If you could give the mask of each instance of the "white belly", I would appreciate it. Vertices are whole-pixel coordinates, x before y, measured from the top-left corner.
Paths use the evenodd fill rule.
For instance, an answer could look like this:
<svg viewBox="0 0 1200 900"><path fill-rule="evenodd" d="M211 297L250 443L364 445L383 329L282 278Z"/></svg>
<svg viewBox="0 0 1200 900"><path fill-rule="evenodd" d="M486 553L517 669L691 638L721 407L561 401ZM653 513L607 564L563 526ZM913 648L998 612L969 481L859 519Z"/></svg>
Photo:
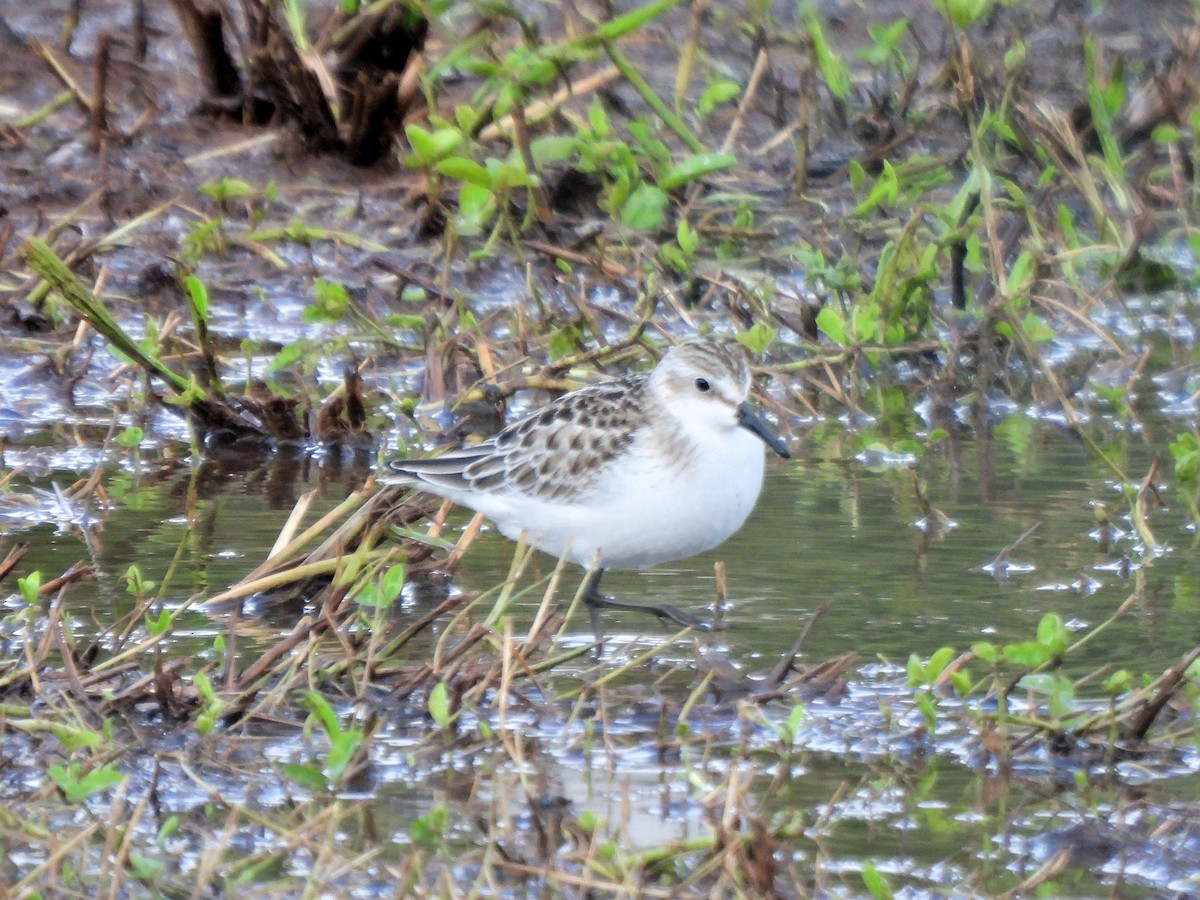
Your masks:
<svg viewBox="0 0 1200 900"><path fill-rule="evenodd" d="M557 558L565 553L568 559L586 567L599 555L601 567L642 568L690 556L718 546L740 528L755 505L763 481L764 449L759 439L738 428L691 457L686 466L662 466L651 453L633 449L592 491L569 502L555 503L514 495L492 497L486 505L476 496L474 505L495 521L504 535L516 539L522 534L539 549Z"/></svg>

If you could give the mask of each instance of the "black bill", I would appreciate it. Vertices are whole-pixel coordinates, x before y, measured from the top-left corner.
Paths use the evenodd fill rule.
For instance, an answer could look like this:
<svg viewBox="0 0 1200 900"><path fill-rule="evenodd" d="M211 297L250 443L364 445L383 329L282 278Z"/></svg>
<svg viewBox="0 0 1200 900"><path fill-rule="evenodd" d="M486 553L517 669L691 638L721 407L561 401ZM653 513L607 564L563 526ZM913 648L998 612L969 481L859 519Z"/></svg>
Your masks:
<svg viewBox="0 0 1200 900"><path fill-rule="evenodd" d="M786 444L754 410L748 402L742 402L737 408L737 422L739 426L757 436L781 457L786 459L790 457L790 452Z"/></svg>

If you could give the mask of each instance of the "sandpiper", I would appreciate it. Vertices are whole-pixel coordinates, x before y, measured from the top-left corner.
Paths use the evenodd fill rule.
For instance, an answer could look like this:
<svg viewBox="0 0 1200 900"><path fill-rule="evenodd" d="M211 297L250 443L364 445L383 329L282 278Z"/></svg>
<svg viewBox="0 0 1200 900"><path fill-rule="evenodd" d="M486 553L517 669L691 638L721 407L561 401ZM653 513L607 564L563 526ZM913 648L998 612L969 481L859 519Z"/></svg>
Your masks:
<svg viewBox="0 0 1200 900"><path fill-rule="evenodd" d="M393 460L388 465L400 475L383 481L409 484L485 514L511 540L523 536L538 549L556 557L564 556L591 571L583 593L596 634L600 634L598 608L645 610L684 625L704 627L699 619L670 605L625 603L602 595L598 587L605 568L643 568L697 554L721 544L741 527L757 502L764 476L764 443L784 459L790 456L787 446L747 402L752 377L744 354L738 347L698 337L672 347L652 371L584 387L564 395L509 425L489 440L432 458Z"/></svg>

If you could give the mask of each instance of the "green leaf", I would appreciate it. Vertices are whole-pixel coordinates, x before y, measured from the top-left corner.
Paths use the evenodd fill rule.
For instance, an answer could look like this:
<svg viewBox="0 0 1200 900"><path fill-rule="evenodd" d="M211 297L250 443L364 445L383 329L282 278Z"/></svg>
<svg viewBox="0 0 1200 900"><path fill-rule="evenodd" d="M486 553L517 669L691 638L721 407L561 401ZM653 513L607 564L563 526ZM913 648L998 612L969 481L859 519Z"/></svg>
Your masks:
<svg viewBox="0 0 1200 900"><path fill-rule="evenodd" d="M135 449L139 447L144 437L144 430L138 426L131 425L126 427L115 439L117 444L128 449Z"/></svg>
<svg viewBox="0 0 1200 900"><path fill-rule="evenodd" d="M914 700L924 719L926 726L931 733L935 731L937 720L937 709L936 700L931 693L922 692L916 695Z"/></svg>
<svg viewBox="0 0 1200 900"><path fill-rule="evenodd" d="M467 237L479 233L495 211L496 205L495 194L490 190L465 181L459 189L459 208L458 231Z"/></svg>
<svg viewBox="0 0 1200 900"><path fill-rule="evenodd" d="M666 210L670 200L663 190L655 186L643 183L636 188L622 206L620 219L624 226L640 231L658 231L665 225Z"/></svg>
<svg viewBox="0 0 1200 900"><path fill-rule="evenodd" d="M429 168L441 159L450 155L464 143L464 135L456 128L441 128L432 133L414 124L409 124L404 129L414 154L413 163L418 168Z"/></svg>
<svg viewBox="0 0 1200 900"><path fill-rule="evenodd" d="M752 353L757 356L762 355L776 338L778 334L777 329L759 321L748 330L735 335L735 339Z"/></svg>
<svg viewBox="0 0 1200 900"><path fill-rule="evenodd" d="M1013 264L1008 277L1008 289L1013 292L1020 292L1032 281L1036 259L1033 253L1028 250L1023 250Z"/></svg>
<svg viewBox="0 0 1200 900"><path fill-rule="evenodd" d="M6 724L29 734L43 733L48 732L56 737L68 751L97 746L102 743L103 739L100 734L94 731L75 727L55 722L49 722L42 719L18 719L8 718Z"/></svg>
<svg viewBox="0 0 1200 900"><path fill-rule="evenodd" d="M989 642L978 642L971 645L971 650L974 655L981 660L990 664L995 664L999 659L999 652L995 645Z"/></svg>
<svg viewBox="0 0 1200 900"><path fill-rule="evenodd" d="M699 246L699 236L697 231L691 227L686 218L681 218L678 223L676 229L676 240L683 253L689 256L693 255L697 250Z"/></svg>
<svg viewBox="0 0 1200 900"><path fill-rule="evenodd" d="M742 90L741 86L738 82L726 79L718 79L709 83L699 100L697 106L698 111L701 116L707 116L717 107L733 100L739 96Z"/></svg>
<svg viewBox="0 0 1200 900"><path fill-rule="evenodd" d="M413 822L410 832L414 842L421 846L432 847L437 845L445 834L449 818L448 812L444 806L437 806L426 815L419 818Z"/></svg>
<svg viewBox="0 0 1200 900"><path fill-rule="evenodd" d="M873 862L867 861L863 867L862 878L864 885L872 896L878 900L890 900L893 896L893 890L887 879L878 872Z"/></svg>
<svg viewBox="0 0 1200 900"><path fill-rule="evenodd" d="M1057 335L1056 331L1041 317L1034 313L1030 312L1023 319L1022 326L1028 337L1035 342L1040 343L1054 339Z"/></svg>
<svg viewBox="0 0 1200 900"><path fill-rule="evenodd" d="M818 313L816 317L817 328L836 343L844 346L847 342L844 321L840 312L831 306L824 306Z"/></svg>
<svg viewBox="0 0 1200 900"><path fill-rule="evenodd" d="M1027 56L1027 49L1025 43L1019 39L1004 53L1004 65L1006 71L1011 72L1024 66Z"/></svg>
<svg viewBox="0 0 1200 900"><path fill-rule="evenodd" d="M170 609L162 609L157 617L147 613L145 619L148 631L153 636L157 636L163 634L169 630L173 623L173 615Z"/></svg>
<svg viewBox="0 0 1200 900"><path fill-rule="evenodd" d="M1017 687L1045 696L1050 695L1053 689L1054 680L1055 676L1048 673L1034 673L1025 675L1017 682Z"/></svg>
<svg viewBox="0 0 1200 900"><path fill-rule="evenodd" d="M62 790L69 803L78 804L92 795L102 792L124 780L124 775L117 770L112 762L95 768L84 775L80 775L80 764L71 762L67 767L57 764L49 766L48 773L57 786Z"/></svg>
<svg viewBox="0 0 1200 900"><path fill-rule="evenodd" d="M313 690L306 690L302 696L302 705L316 717L326 735L331 739L342 733L342 729L336 713L323 695Z"/></svg>
<svg viewBox="0 0 1200 900"><path fill-rule="evenodd" d="M1040 620L1037 631L1037 640L1051 649L1056 653L1062 652L1067 646L1069 639L1069 635L1062 621L1061 617L1054 613L1048 613Z"/></svg>
<svg viewBox="0 0 1200 900"><path fill-rule="evenodd" d="M444 681L439 681L430 692L428 700L428 707L430 715L434 722L441 727L446 727L450 722L449 694L448 687Z"/></svg>
<svg viewBox="0 0 1200 900"><path fill-rule="evenodd" d="M855 214L859 216L865 215L878 207L889 206L895 202L899 194L899 186L896 172L889 162L885 160L881 172L866 199L856 207Z"/></svg>
<svg viewBox="0 0 1200 900"><path fill-rule="evenodd" d="M680 0L657 0L612 19L600 26L591 36L591 41L600 42L606 42L611 41L638 30L664 12L677 4Z"/></svg>
<svg viewBox="0 0 1200 900"><path fill-rule="evenodd" d="M196 276L188 274L182 281L193 316L196 321L208 322L209 300L206 287Z"/></svg>
<svg viewBox="0 0 1200 900"><path fill-rule="evenodd" d="M173 814L164 821L157 834L155 841L158 846L162 847L168 839L178 831L181 821L178 815Z"/></svg>
<svg viewBox="0 0 1200 900"><path fill-rule="evenodd" d="M588 112L589 125L596 138L602 139L608 136L612 129L605 109L598 96L594 96Z"/></svg>
<svg viewBox="0 0 1200 900"><path fill-rule="evenodd" d="M135 878L144 882L153 881L163 874L166 868L163 862L132 850L128 856L129 869Z"/></svg>
<svg viewBox="0 0 1200 900"><path fill-rule="evenodd" d="M228 178L205 184L200 187L200 191L211 198L219 201L224 200L251 197L255 192L253 187L247 182L237 179Z"/></svg>
<svg viewBox="0 0 1200 900"><path fill-rule="evenodd" d="M306 323L331 323L340 321L345 317L351 306L350 295L344 285L318 277L314 284L314 303L303 310L301 316Z"/></svg>
<svg viewBox="0 0 1200 900"><path fill-rule="evenodd" d="M283 768L284 774L292 781L311 791L322 792L328 790L329 785L326 777L320 770L312 766L297 764L285 764Z"/></svg>
<svg viewBox="0 0 1200 900"><path fill-rule="evenodd" d="M944 646L936 651L931 657L927 669L928 677L931 682L936 681L944 671L947 665L952 661L956 654L954 648L948 646Z"/></svg>
<svg viewBox="0 0 1200 900"><path fill-rule="evenodd" d="M561 162L571 158L576 152L579 146L579 139L573 136L547 135L533 140L530 144L530 151L535 163L539 168L549 164Z"/></svg>
<svg viewBox="0 0 1200 900"><path fill-rule="evenodd" d="M861 189L866 182L867 174L865 169L858 160L851 158L848 164L849 181L852 189L857 190Z"/></svg>
<svg viewBox="0 0 1200 900"><path fill-rule="evenodd" d="M381 580L380 586L383 597L386 601L393 602L399 597L405 585L406 577L406 570L404 564L398 564L390 567Z"/></svg>
<svg viewBox="0 0 1200 900"><path fill-rule="evenodd" d="M197 671L193 677L193 685L203 700L210 704L218 701L210 680L204 671Z"/></svg>
<svg viewBox="0 0 1200 900"><path fill-rule="evenodd" d="M669 191L689 182L718 171L736 166L738 161L735 155L710 152L689 156L672 167L658 179L658 184L664 191Z"/></svg>
<svg viewBox="0 0 1200 900"><path fill-rule="evenodd" d="M513 188L530 186L536 183L536 179L526 169L522 160L518 159L513 159L502 162L488 160L488 169L492 176L493 182L492 188L497 192L508 190Z"/></svg>
<svg viewBox="0 0 1200 900"><path fill-rule="evenodd" d="M885 64L892 58L896 45L907 29L908 23L906 19L899 19L888 25L877 23L867 25L867 31L874 42L873 46L859 51L859 56L871 66L881 66Z"/></svg>
<svg viewBox="0 0 1200 900"><path fill-rule="evenodd" d="M486 168L473 160L459 156L454 156L440 161L434 166L434 170L443 175L490 190L494 187L492 175Z"/></svg>
<svg viewBox="0 0 1200 900"><path fill-rule="evenodd" d="M336 782L344 775L353 759L358 748L362 743L364 735L360 729L350 728L340 733L332 739L330 749L326 759L324 773L330 781Z"/></svg>
<svg viewBox="0 0 1200 900"><path fill-rule="evenodd" d="M41 583L41 575L40 571L35 571L26 576L17 578L18 589L21 595L27 604L33 605L38 601Z"/></svg>
<svg viewBox="0 0 1200 900"><path fill-rule="evenodd" d="M1003 651L1005 659L1016 665L1029 668L1035 668L1044 664L1054 657L1053 651L1043 643L1035 642L1023 642L1004 646Z"/></svg>
<svg viewBox="0 0 1200 900"><path fill-rule="evenodd" d="M907 684L910 686L918 686L926 683L925 670L922 660L916 653L911 653L906 664L907 678Z"/></svg>
<svg viewBox="0 0 1200 900"><path fill-rule="evenodd" d="M301 340L283 347L273 358L268 366L267 373L272 374L294 365L307 357L311 350L309 342Z"/></svg>
<svg viewBox="0 0 1200 900"><path fill-rule="evenodd" d="M842 58L828 42L824 34L820 19L811 7L806 6L804 10L804 24L809 36L818 68L825 79L828 91L836 99L843 102L848 99L851 86L850 72Z"/></svg>

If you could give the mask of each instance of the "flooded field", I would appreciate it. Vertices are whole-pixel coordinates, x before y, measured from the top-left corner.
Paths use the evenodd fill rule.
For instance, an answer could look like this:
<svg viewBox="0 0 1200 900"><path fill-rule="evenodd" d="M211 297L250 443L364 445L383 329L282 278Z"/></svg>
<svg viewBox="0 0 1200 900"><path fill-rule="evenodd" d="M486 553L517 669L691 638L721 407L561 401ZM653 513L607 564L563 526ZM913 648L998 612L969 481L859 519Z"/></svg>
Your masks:
<svg viewBox="0 0 1200 900"><path fill-rule="evenodd" d="M86 3L79 13L0 2L0 894L17 897L758 896L1200 896L1200 555L1200 380L1197 296L1200 24L1195 5L827 2L798 5L619 4L619 9L383 3L361 12L249 2L206 20L195 4ZM623 601L672 604L718 626L708 631L606 609L599 641L578 596L583 572L505 540L487 520L376 481L386 460L471 443L572 388L651 367L670 344L701 331L740 345L754 365L754 404L786 438L792 459L768 459L764 490L747 525L718 549L652 569L606 573L605 590ZM373 20L418 66L378 76L345 33ZM208 52L240 70L239 90L218 92ZM404 100L373 118L361 111L384 95Z"/></svg>

